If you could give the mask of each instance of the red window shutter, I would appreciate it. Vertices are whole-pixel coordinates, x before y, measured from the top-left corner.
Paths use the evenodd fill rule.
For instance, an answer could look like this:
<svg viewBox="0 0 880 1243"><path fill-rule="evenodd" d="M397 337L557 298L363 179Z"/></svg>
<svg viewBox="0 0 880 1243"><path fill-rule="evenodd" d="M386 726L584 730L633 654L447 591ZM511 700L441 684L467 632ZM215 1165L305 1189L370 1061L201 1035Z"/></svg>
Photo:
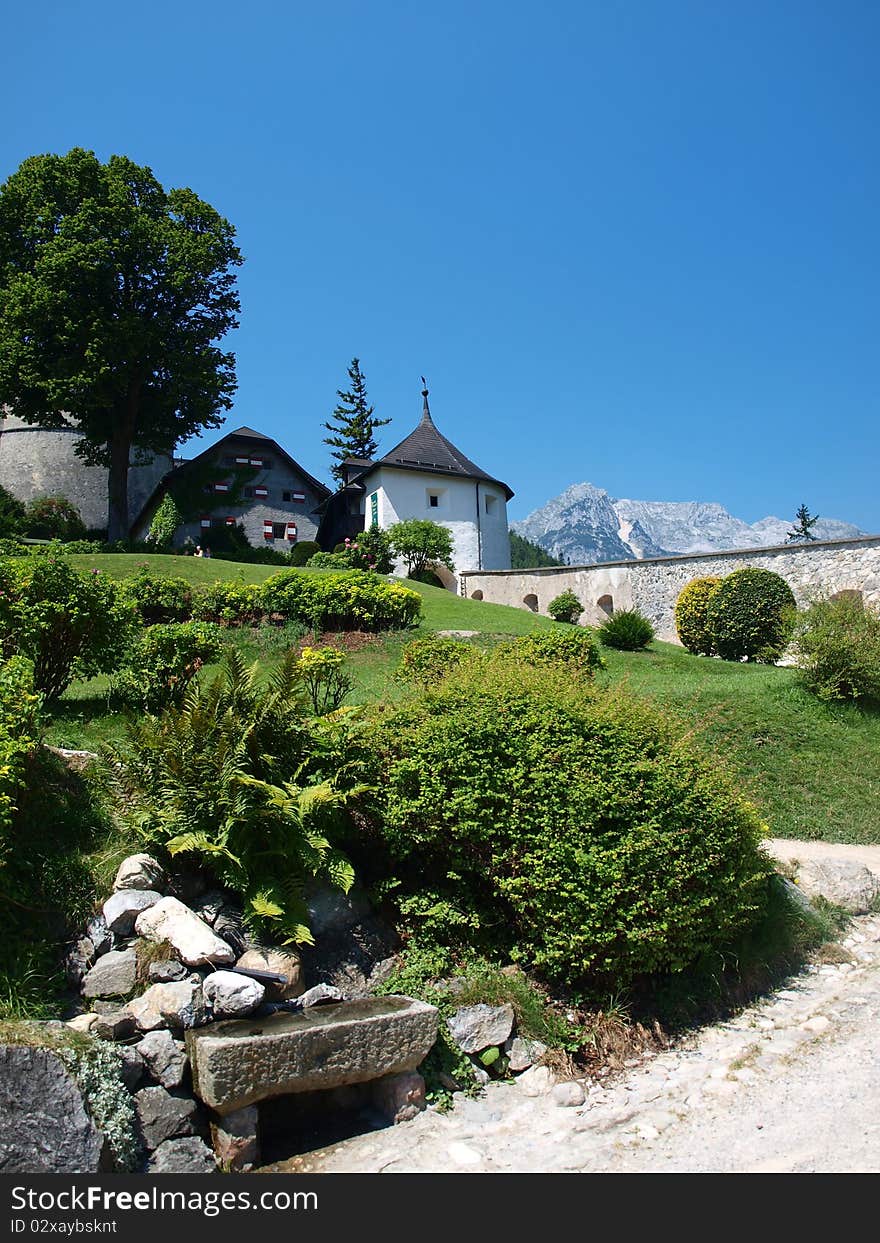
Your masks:
<svg viewBox="0 0 880 1243"><path fill-rule="evenodd" d="M225 493L229 491L229 485L226 483L214 483L213 488L214 492L219 493Z"/></svg>
<svg viewBox="0 0 880 1243"><path fill-rule="evenodd" d="M265 539L273 539L273 526L272 521L264 520L264 527L263 534Z"/></svg>
<svg viewBox="0 0 880 1243"><path fill-rule="evenodd" d="M304 502L306 498L304 493L300 492L293 492L292 496L293 502Z"/></svg>
<svg viewBox="0 0 880 1243"><path fill-rule="evenodd" d="M263 467L264 463L262 458L250 458L250 465L256 467Z"/></svg>
<svg viewBox="0 0 880 1243"><path fill-rule="evenodd" d="M286 537L288 541L296 542L297 538L297 524L290 522L287 525L287 533Z"/></svg>
<svg viewBox="0 0 880 1243"><path fill-rule="evenodd" d="M235 517L231 516L226 516L225 522L227 526L234 526L236 522Z"/></svg>
<svg viewBox="0 0 880 1243"><path fill-rule="evenodd" d="M261 487L255 487L254 492L255 497L260 497L264 498L269 496L268 489Z"/></svg>

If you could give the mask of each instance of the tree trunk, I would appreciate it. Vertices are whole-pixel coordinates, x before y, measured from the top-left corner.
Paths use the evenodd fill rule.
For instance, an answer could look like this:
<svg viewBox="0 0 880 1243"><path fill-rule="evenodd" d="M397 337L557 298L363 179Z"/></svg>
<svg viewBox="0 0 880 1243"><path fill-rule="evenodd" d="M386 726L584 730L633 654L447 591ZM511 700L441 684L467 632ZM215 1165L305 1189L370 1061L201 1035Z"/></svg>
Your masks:
<svg viewBox="0 0 880 1243"><path fill-rule="evenodd" d="M119 428L115 433L110 445L110 462L108 484L108 538L110 542L127 539L129 535L128 508L128 478L131 438L123 428Z"/></svg>

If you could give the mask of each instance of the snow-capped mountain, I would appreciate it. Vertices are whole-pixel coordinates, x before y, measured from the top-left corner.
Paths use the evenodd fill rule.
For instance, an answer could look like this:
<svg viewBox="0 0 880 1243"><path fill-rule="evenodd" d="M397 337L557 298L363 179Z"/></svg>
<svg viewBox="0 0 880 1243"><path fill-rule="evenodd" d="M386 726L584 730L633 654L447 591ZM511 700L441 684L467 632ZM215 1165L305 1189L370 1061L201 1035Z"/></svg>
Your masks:
<svg viewBox="0 0 880 1243"><path fill-rule="evenodd" d="M641 501L611 498L605 491L587 483L574 484L522 521L511 523L512 528L556 557L574 564L636 559L673 554L763 547L785 543L793 522L769 516L751 525L735 517L718 503ZM849 538L863 534L857 526L838 520L820 518L812 532L819 539Z"/></svg>

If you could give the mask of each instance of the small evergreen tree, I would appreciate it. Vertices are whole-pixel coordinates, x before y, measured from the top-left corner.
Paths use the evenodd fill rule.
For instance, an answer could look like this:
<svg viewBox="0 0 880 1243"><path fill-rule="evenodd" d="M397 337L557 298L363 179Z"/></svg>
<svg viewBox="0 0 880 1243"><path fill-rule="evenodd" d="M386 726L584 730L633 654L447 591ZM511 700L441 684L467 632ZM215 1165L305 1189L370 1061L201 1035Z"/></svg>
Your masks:
<svg viewBox="0 0 880 1243"><path fill-rule="evenodd" d="M323 427L331 433L323 442L332 447L331 457L336 461L330 471L341 488L344 483L344 469L342 464L347 457L372 458L376 453L378 448L374 433L376 429L390 423L390 418L379 419L374 416L374 407L368 404L365 377L361 371L359 359L354 357L347 371L352 386L349 391L337 390L337 395L340 399L329 422L324 422Z"/></svg>
<svg viewBox="0 0 880 1243"><path fill-rule="evenodd" d="M802 541L809 542L815 541L816 536L812 534L812 528L818 520L819 515L811 515L806 504L802 504L796 512L795 525L788 533L786 542L789 543Z"/></svg>
<svg viewBox="0 0 880 1243"><path fill-rule="evenodd" d="M173 497L170 492L166 492L161 503L156 511L149 529L148 538L149 542L154 543L158 551L166 551L171 548L176 531L181 526L183 521L181 513Z"/></svg>

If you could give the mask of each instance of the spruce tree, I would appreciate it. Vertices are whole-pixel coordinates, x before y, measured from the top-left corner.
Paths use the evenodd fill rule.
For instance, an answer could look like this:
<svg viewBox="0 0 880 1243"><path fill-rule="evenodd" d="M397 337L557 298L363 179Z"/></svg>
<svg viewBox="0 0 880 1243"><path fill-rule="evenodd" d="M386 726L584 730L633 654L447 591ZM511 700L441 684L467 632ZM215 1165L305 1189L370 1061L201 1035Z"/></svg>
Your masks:
<svg viewBox="0 0 880 1243"><path fill-rule="evenodd" d="M352 386L349 391L337 390L337 395L340 399L331 417L332 421L323 423L323 427L332 434L323 440L334 449L330 456L335 460L331 472L340 487L344 484L344 469L342 464L347 457L373 458L378 448L374 434L375 430L390 423L390 418L380 419L374 417L374 407L368 404L365 377L361 371L359 359L354 357L347 371Z"/></svg>
<svg viewBox="0 0 880 1243"><path fill-rule="evenodd" d="M818 520L819 515L811 515L807 505L803 504L797 509L794 527L788 533L786 543L803 541L812 543L817 538L812 533L811 529Z"/></svg>

